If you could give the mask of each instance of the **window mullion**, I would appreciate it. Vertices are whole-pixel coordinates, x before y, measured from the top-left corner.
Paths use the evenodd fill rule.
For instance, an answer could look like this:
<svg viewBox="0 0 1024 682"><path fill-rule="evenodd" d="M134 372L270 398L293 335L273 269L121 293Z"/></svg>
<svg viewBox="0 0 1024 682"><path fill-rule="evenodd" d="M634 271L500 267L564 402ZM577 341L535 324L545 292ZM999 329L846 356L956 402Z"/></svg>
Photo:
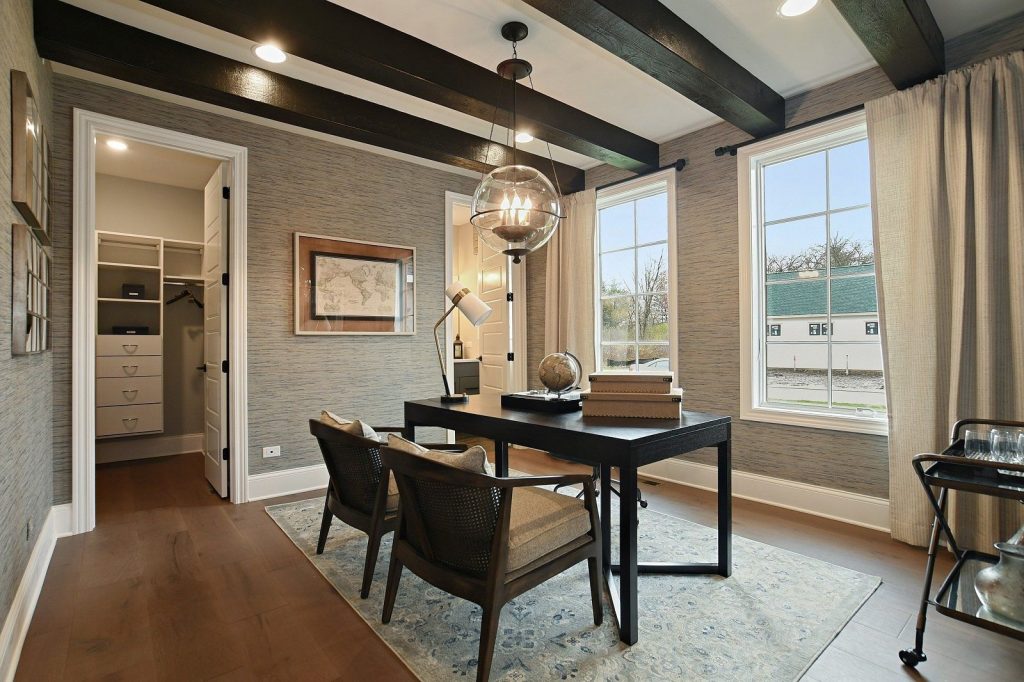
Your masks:
<svg viewBox="0 0 1024 682"><path fill-rule="evenodd" d="M826 325L827 373L826 377L827 383L827 403L830 410L834 408L833 385L833 361L832 344L833 328L831 312L831 296L832 292L831 269L831 222L830 189L830 157L829 150L825 149L825 198L826 202L825 223L826 232L825 253L826 299Z"/></svg>

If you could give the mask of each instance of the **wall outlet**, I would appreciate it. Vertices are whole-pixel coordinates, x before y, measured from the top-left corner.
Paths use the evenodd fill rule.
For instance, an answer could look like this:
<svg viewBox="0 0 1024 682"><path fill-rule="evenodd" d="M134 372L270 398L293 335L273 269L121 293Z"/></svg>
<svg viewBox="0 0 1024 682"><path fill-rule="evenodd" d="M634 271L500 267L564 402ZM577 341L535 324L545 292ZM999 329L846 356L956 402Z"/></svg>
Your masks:
<svg viewBox="0 0 1024 682"><path fill-rule="evenodd" d="M281 456L281 446L272 446L268 447L262 447L262 454L263 458L270 458L277 457Z"/></svg>

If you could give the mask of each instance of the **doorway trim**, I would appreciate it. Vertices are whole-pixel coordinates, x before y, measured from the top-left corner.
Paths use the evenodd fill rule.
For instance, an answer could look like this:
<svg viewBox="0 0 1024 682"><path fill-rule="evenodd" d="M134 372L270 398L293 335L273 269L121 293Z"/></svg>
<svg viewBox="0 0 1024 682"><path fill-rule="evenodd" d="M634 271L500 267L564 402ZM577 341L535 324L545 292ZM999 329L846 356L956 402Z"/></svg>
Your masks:
<svg viewBox="0 0 1024 682"><path fill-rule="evenodd" d="M527 372L528 326L527 322L526 263L515 266L508 257L509 281L513 297L512 315L510 321L513 332L513 351L517 360L513 362L511 391L524 391L528 388ZM453 221L455 204L472 205L473 196L450 191L445 191L445 288L452 282L454 274L454 226ZM450 315L445 324L445 346L446 371L450 377L454 375L454 352L452 344L448 340L453 338L453 319ZM447 309L448 301L443 297L444 309Z"/></svg>
<svg viewBox="0 0 1024 682"><path fill-rule="evenodd" d="M230 274L228 359L231 371L229 386L230 454L229 465L230 501L237 504L248 501L248 471L246 258L247 250L247 148L75 108L73 115L73 147L72 336L71 340L72 410L71 456L72 460L72 497L71 501L72 533L90 532L95 526L95 357L97 313L95 303L97 284L95 271L96 251L95 230L95 140L97 135L121 136L152 144L219 159L228 163L231 184L228 247L229 251L228 270Z"/></svg>

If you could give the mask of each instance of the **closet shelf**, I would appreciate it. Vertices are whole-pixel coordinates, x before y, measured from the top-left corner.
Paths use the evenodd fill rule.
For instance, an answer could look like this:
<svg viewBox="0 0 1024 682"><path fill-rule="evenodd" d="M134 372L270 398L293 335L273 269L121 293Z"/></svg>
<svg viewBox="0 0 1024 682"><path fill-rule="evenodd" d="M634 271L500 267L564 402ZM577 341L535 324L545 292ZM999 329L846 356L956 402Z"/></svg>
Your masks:
<svg viewBox="0 0 1024 682"><path fill-rule="evenodd" d="M118 262L104 262L102 261L97 263L99 268L110 269L133 270L140 270L157 271L162 268L158 265L148 265Z"/></svg>
<svg viewBox="0 0 1024 682"><path fill-rule="evenodd" d="M120 298L109 298L101 297L96 300L102 303L118 303L141 304L158 304L162 301L151 299L142 299Z"/></svg>
<svg viewBox="0 0 1024 682"><path fill-rule="evenodd" d="M173 274L164 272L163 280L178 280L202 283L204 280L202 274Z"/></svg>

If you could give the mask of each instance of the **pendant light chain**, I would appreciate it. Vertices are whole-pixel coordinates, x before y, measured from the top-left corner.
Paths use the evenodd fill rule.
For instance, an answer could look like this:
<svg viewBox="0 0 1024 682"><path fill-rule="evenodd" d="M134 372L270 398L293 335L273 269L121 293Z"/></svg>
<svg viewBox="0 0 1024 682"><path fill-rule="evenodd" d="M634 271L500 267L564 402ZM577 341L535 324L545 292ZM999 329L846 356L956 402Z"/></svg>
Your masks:
<svg viewBox="0 0 1024 682"><path fill-rule="evenodd" d="M550 142L545 139L544 141L548 154L552 172L552 178L553 178L557 194L559 197L563 196L561 190L558 176L553 159ZM532 80L532 74L528 74L528 78L531 90L536 91L536 89Z"/></svg>

